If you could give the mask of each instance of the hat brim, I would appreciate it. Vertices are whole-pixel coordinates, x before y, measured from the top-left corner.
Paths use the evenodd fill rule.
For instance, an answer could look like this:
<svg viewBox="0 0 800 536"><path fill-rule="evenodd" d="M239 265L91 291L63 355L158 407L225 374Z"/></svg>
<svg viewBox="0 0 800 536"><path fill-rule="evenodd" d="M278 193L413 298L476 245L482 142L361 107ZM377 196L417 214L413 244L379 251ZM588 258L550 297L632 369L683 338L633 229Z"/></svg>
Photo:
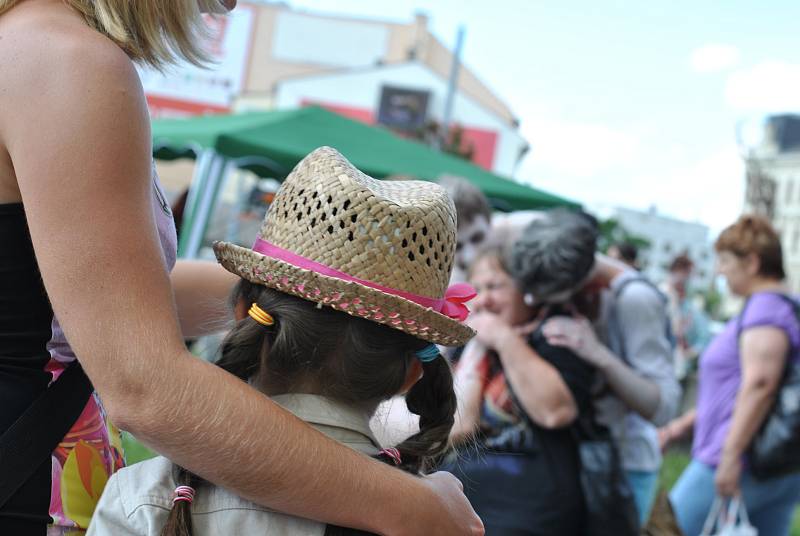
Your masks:
<svg viewBox="0 0 800 536"><path fill-rule="evenodd" d="M219 262L229 271L257 284L263 285L346 313L352 316L383 324L429 342L447 346L461 346L475 335L474 330L462 323L431 309L397 296L353 282L342 280L297 267L284 261L263 255L250 249L225 242L216 242L214 246L214 252Z"/></svg>

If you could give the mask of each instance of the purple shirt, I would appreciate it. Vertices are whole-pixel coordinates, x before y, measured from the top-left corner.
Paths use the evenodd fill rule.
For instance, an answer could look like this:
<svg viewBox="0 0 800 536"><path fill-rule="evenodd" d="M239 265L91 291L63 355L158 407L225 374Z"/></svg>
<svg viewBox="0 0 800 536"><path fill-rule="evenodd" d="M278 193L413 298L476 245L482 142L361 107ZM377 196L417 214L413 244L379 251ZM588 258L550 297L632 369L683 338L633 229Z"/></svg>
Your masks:
<svg viewBox="0 0 800 536"><path fill-rule="evenodd" d="M694 439L692 453L694 459L711 466L717 466L728 433L736 396L739 388L742 375L738 342L739 314L727 324L722 332L712 340L700 359L699 368L699 385ZM797 362L800 355L800 326L790 305L775 293L761 292L752 295L743 313L741 330L759 326L773 326L786 332L790 342L792 359Z"/></svg>
<svg viewBox="0 0 800 536"><path fill-rule="evenodd" d="M177 239L175 225L172 213L155 168L154 161L151 168L152 196L152 207L163 254L162 260L166 271L170 272L176 263L177 251ZM52 323L52 337L47 346L52 358L59 362L66 363L73 361L76 357L69 344L57 318L54 317Z"/></svg>

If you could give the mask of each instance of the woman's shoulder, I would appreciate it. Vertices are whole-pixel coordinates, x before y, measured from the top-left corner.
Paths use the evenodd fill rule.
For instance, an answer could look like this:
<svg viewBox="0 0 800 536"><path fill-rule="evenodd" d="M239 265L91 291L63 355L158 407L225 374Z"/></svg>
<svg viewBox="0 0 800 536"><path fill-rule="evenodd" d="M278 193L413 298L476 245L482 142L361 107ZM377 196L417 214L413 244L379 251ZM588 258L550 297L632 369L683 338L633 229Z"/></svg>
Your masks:
<svg viewBox="0 0 800 536"><path fill-rule="evenodd" d="M86 24L82 17L63 4L46 7L38 7L32 3L29 7L23 2L0 17L0 34L3 38L0 44L4 50L13 53L0 55L18 62L23 61L53 62L72 59L77 63L104 61L108 63L125 60L131 63L124 51L111 40ZM48 56L41 55L46 52Z"/></svg>
<svg viewBox="0 0 800 536"><path fill-rule="evenodd" d="M797 316L793 302L797 302L797 298L773 292L759 292L753 294L746 304L741 317L741 324L743 328L762 326L773 326L796 330L800 329Z"/></svg>
<svg viewBox="0 0 800 536"><path fill-rule="evenodd" d="M34 2L29 7L23 2L0 17L0 78L3 82L4 97L30 100L37 97L60 96L74 87L80 89L90 85L100 91L107 84L112 85L138 83L135 67L123 50L108 38L88 26L81 17L65 6L57 3L46 7L38 7ZM93 98L85 92L83 98ZM59 91L45 91L56 87Z"/></svg>
<svg viewBox="0 0 800 536"><path fill-rule="evenodd" d="M763 292L757 292L751 295L746 304L743 311L743 318L746 320L757 317L783 317L789 314L794 314L794 308L791 302L797 302L797 298L790 295L776 292L765 291Z"/></svg>

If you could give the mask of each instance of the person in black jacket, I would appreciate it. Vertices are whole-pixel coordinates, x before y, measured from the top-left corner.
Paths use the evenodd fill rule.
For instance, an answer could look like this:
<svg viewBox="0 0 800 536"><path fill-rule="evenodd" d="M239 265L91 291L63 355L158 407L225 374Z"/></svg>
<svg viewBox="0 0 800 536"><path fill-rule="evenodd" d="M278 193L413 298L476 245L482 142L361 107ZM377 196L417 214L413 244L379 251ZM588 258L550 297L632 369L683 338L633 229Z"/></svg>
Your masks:
<svg viewBox="0 0 800 536"><path fill-rule="evenodd" d="M479 334L460 353L454 379L460 406L451 438L461 446L459 456L447 461L446 467L462 480L467 496L484 522L487 536L524 536L579 535L585 532L585 506L579 478L580 465L571 425L580 414L590 410L594 369L567 349L549 345L538 327L543 320L568 306L534 307L528 304L507 270L507 257L504 245L495 243L484 249L471 267L469 280L478 292L470 322Z"/></svg>

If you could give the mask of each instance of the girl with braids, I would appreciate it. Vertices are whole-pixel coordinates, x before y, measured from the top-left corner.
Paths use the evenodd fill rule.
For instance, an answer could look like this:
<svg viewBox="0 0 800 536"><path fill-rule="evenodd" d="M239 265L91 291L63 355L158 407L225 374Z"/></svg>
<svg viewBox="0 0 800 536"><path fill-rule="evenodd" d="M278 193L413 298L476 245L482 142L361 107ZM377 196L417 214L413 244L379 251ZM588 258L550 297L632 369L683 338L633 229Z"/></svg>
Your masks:
<svg viewBox="0 0 800 536"><path fill-rule="evenodd" d="M173 219L152 163L152 140L146 101L135 64L163 69L184 60L200 65L208 58L202 38L211 30L206 17L221 17L237 0L0 0L0 301L0 535L79 535L87 528L109 476L125 463L118 429L124 429L151 448L210 481L258 503L287 513L399 536L429 532L454 536L482 534L481 524L452 475L437 472L420 479L370 459L320 434L247 384L190 354L183 341L208 334L238 278L214 262L176 259L177 243ZM325 235L314 234L319 243L360 235L359 224L330 214L304 223ZM363 503L382 504L380 509L365 511ZM338 494L326 491L335 483ZM432 276L418 271L414 278Z"/></svg>
<svg viewBox="0 0 800 536"><path fill-rule="evenodd" d="M465 283L447 288L455 249L455 214L453 204L439 185L420 181L381 182L364 175L332 148L319 148L299 163L279 190L252 249L225 243L215 244L216 256L225 268L242 278L231 296L236 322L223 342L217 365L259 390L322 433L358 451L417 475L427 472L447 448L456 406L450 367L435 345L463 345L474 332L461 322L468 316L465 304L475 293ZM355 532L308 519L279 514L204 481L162 457L123 470L110 479L88 534L185 536L219 534L351 534ZM420 416L420 431L393 448L381 448L369 429L369 419L379 403L403 392L410 411ZM280 430L264 430L265 441L280 434Z"/></svg>

